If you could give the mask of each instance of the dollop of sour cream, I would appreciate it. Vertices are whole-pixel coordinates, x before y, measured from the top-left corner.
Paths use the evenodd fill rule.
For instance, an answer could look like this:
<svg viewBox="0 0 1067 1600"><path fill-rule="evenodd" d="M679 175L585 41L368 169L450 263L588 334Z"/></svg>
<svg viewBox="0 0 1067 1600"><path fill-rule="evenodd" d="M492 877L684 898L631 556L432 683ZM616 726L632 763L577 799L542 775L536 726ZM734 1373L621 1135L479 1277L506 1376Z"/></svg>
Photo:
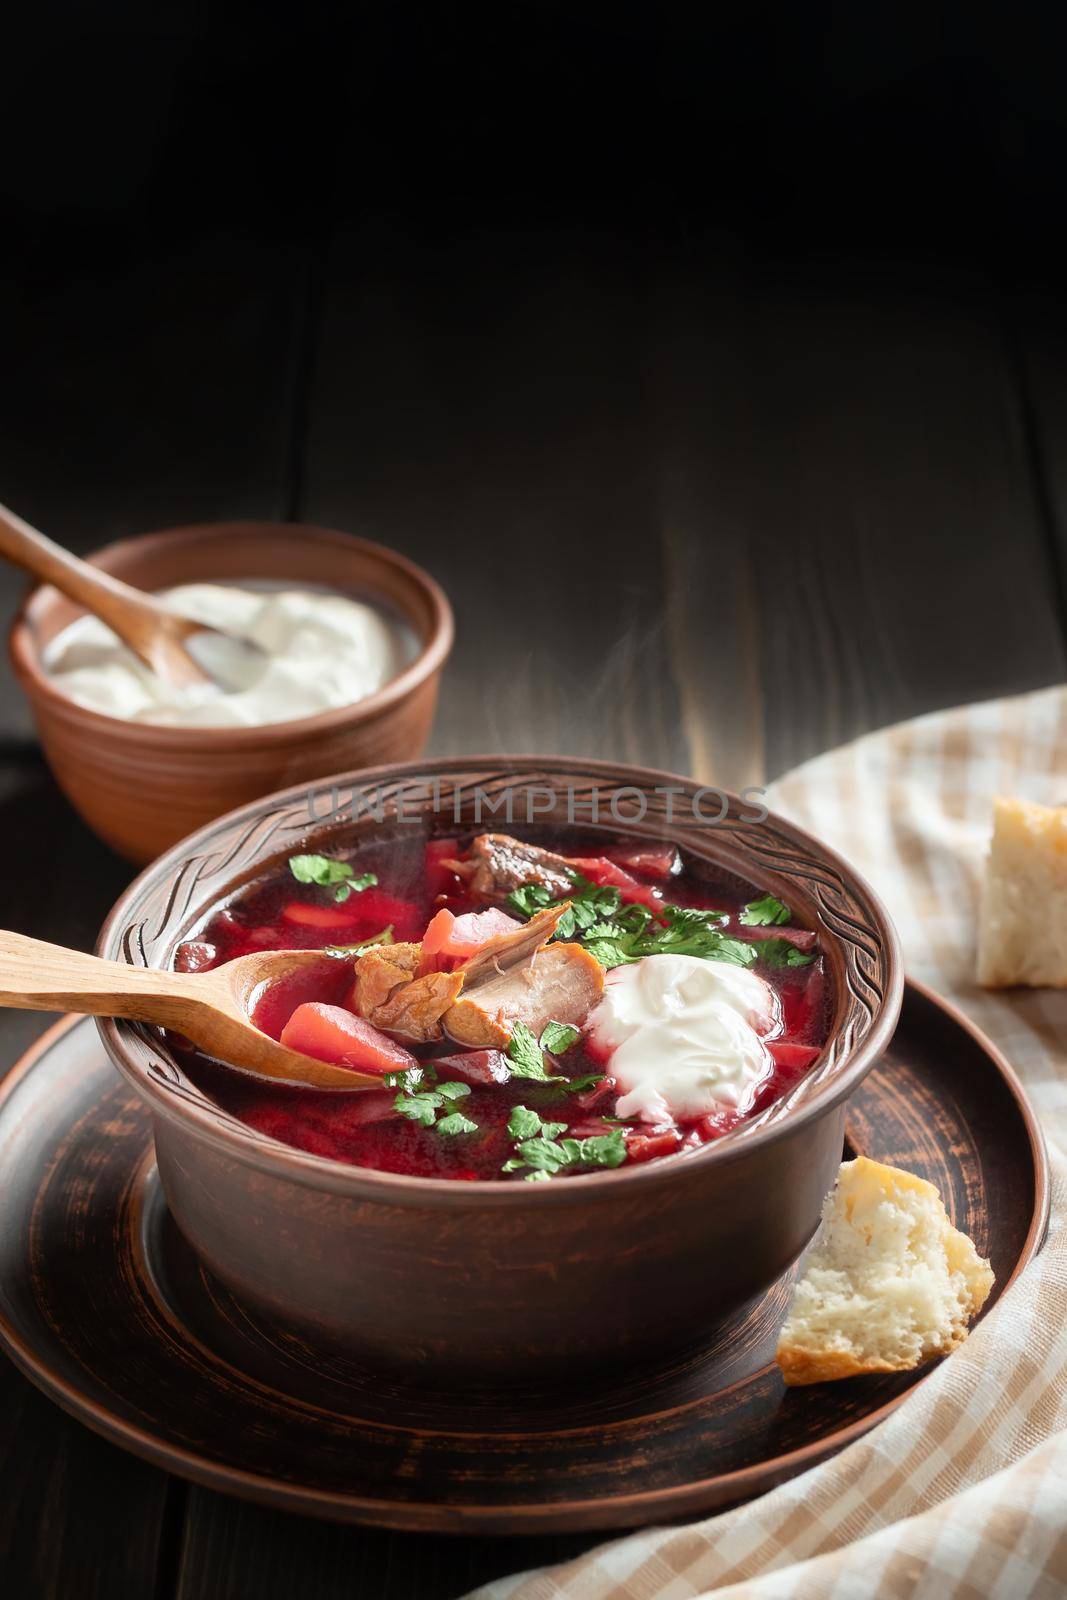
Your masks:
<svg viewBox="0 0 1067 1600"><path fill-rule="evenodd" d="M339 594L291 589L255 589L198 582L162 591L157 597L176 612L257 644L264 653L247 681L230 693L212 683L178 689L164 682L134 656L105 624L90 615L77 619L51 642L41 663L57 688L87 708L130 721L182 727L227 727L256 726L306 717L353 703L377 691L406 665L413 652L402 628L373 607Z"/></svg>
<svg viewBox="0 0 1067 1600"><path fill-rule="evenodd" d="M615 1115L655 1123L694 1119L727 1106L744 1112L751 1106L757 1089L774 1069L763 1038L781 1025L777 996L760 977L736 965L686 955L651 955L636 963L613 968L606 976L604 995L587 1021L594 1049L610 1057L609 1069L620 1091Z"/></svg>

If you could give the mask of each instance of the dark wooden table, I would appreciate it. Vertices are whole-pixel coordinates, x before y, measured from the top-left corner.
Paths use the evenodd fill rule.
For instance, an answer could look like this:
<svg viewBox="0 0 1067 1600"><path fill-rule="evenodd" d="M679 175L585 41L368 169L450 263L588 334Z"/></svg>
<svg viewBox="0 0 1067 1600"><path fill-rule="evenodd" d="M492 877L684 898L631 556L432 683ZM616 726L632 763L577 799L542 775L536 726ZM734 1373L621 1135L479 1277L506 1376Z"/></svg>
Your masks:
<svg viewBox="0 0 1067 1600"><path fill-rule="evenodd" d="M495 7L525 17L519 115L551 103L525 154L493 188L495 224L470 183L469 158L494 143L514 83L455 45L464 7L399 7L407 33L394 50L387 7L346 8L344 50L317 34L329 6L311 5L294 40L291 9L256 8L255 27L131 6L123 28L71 28L56 49L45 25L35 62L70 115L57 133L33 72L11 71L1 107L22 163L11 178L18 223L0 261L0 498L77 551L148 528L230 517L277 517L348 529L391 544L428 566L453 596L459 628L432 747L436 752L543 751L633 759L733 787L761 783L819 751L898 718L1063 680L1067 646L1067 297L1021 286L1058 278L1035 244L1035 217L1062 212L1058 82L1037 45L1028 93L1011 93L997 76L1019 40L985 40L983 99L958 95L961 68L913 77L883 129L882 74L907 65L889 35L870 43L862 107L847 40L831 58L806 6L782 50L738 80L718 41L699 58L684 30L653 51L662 162L650 160L641 86L651 51L638 29L620 21L603 115L587 104L607 44L593 7ZM490 1577L573 1553L589 1541L433 1539L324 1525L242 1504L145 1467L69 1420L0 1359L0 1592L24 1600L444 1600ZM0 925L86 948L130 872L77 822L52 783L9 670L0 665ZM921 220L937 249L873 248L887 208L901 210L902 161L912 183L932 161ZM742 130L694 200L717 140L707 137L682 171L676 151L715 97ZM434 113L415 122L389 103L417 36ZM853 138L858 117L865 132L863 181L825 192L826 159ZM46 1019L0 1014L0 1070L6 1070ZM801 116L809 79L827 59L838 74L836 111ZM533 175L561 154L572 179L569 203ZM0 570L0 612L7 621L23 585ZM594 134L575 167L569 137L580 114ZM1012 250L1024 227L1035 273L1017 271ZM547 17L586 30L562 51ZM340 148L338 127L369 103L356 138ZM298 130L286 95L291 82L306 84ZM625 162L609 172L602 149L622 139ZM944 247L943 209L966 246ZM960 154L971 136L983 159L967 170ZM817 232L830 213L841 222L833 244ZM617 225L621 194L641 224Z"/></svg>

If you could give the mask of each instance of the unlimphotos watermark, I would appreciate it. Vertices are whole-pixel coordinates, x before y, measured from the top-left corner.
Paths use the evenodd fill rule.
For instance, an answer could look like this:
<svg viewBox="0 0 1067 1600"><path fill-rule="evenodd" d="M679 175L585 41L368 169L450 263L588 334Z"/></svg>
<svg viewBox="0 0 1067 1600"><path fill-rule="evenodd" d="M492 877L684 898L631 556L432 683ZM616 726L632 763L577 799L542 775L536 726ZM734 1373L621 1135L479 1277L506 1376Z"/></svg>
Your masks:
<svg viewBox="0 0 1067 1600"><path fill-rule="evenodd" d="M426 782L345 790L338 786L307 792L308 819L315 823L355 822L366 819L419 825L428 813L447 817L458 826L537 824L550 820L571 825L624 825L643 822L649 815L666 824L715 826L726 822L760 824L769 814L763 800L765 789L749 786L739 792L740 806L731 810L732 796L711 785L694 790L682 785L655 785L647 789L637 786L609 787L511 783L501 788L451 784L434 777Z"/></svg>

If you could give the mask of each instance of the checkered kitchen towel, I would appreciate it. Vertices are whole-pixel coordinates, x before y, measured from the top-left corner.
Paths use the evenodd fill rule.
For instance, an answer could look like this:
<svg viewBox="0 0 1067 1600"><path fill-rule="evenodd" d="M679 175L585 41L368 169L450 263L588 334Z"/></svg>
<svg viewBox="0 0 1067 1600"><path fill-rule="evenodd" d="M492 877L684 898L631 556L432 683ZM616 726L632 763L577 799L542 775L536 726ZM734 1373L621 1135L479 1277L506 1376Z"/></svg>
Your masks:
<svg viewBox="0 0 1067 1600"><path fill-rule="evenodd" d="M1067 688L1052 691L940 713L881 732L811 761L773 786L769 803L834 845L868 877L886 900L902 937L909 972L954 1000L999 1043L1022 1077L1044 1123L1053 1167L1052 1222L1046 1248L963 1345L885 1423L838 1455L749 1504L689 1526L640 1532L560 1567L500 1580L479 1591L476 1600L690 1600L694 1597L857 1600L866 1596L980 1600L1067 1595L1067 990L984 994L973 982L978 889L996 792L1053 804L1067 801Z"/></svg>

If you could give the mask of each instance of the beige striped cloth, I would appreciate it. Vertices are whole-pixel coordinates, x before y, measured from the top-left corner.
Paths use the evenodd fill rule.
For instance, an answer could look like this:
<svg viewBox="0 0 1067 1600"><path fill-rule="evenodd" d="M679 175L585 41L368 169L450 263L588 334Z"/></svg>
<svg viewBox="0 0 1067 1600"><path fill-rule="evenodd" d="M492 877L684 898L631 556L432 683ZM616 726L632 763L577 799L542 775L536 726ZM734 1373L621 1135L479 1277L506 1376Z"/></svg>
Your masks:
<svg viewBox="0 0 1067 1600"><path fill-rule="evenodd" d="M566 1565L496 1581L478 1592L477 1600L690 1600L697 1596L843 1600L870 1596L978 1600L1067 1595L1067 1078L1067 990L984 994L973 982L977 896L995 792L1048 803L1067 802L1067 689L1060 689L939 713L871 735L806 764L774 786L769 803L832 843L867 875L886 900L902 936L909 972L955 1000L998 1042L1021 1074L1044 1122L1053 1171L1052 1219L1048 1244L966 1342L886 1422L834 1458L746 1505L689 1526L648 1530L614 1541Z"/></svg>

